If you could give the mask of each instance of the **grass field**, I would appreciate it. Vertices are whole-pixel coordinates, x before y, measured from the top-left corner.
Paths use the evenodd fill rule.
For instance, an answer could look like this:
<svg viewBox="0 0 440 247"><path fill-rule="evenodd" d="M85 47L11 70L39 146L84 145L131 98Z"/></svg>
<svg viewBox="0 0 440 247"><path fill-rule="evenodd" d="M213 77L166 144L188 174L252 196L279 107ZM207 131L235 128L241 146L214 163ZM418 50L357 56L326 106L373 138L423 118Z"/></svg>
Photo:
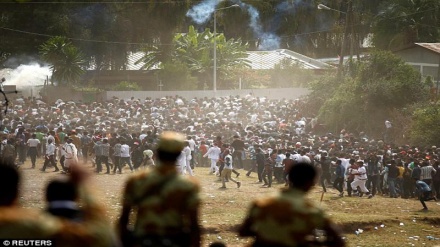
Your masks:
<svg viewBox="0 0 440 247"><path fill-rule="evenodd" d="M324 195L322 203L320 199L322 194L321 188L317 187L310 194L311 199L322 206L341 228L349 246L431 246L440 245L440 203L434 202L426 202L429 208L428 212L419 211L422 207L419 201L414 199L394 199L378 196L371 199L354 197L347 197L339 198L335 190L330 189ZM221 185L217 177L208 174L208 168L196 168L195 172L202 188L201 193L202 204L200 222L203 228L203 247L214 241L221 241L230 246L244 246L251 239L238 237L237 230L243 219L251 201L258 198L274 195L285 185L276 183L273 188L261 188L261 184L257 183L256 174L246 177L244 170L238 170L241 174L238 180L242 182L241 188L237 189L235 184L231 182L227 183L227 189L219 189ZM92 179L93 186L97 191L100 202L105 204L109 218L114 223L120 212L121 193L126 179L132 173L127 169L120 175L94 175ZM44 209L44 188L50 178L61 175L52 172L52 167L46 170L50 172L43 173L36 169L30 169L30 163L25 163L21 169L23 177L21 200L24 207ZM354 233L359 229L364 231L358 235ZM439 239L429 240L427 236L431 236ZM92 171L91 166L87 167ZM42 165L37 165L39 169Z"/></svg>

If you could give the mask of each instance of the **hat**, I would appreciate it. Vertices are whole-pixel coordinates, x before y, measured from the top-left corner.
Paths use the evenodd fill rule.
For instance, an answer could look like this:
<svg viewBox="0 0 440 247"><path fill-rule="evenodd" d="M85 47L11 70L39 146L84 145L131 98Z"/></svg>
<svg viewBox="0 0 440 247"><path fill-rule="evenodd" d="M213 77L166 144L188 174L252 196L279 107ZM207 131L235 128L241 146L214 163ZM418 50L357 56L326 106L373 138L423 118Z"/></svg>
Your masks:
<svg viewBox="0 0 440 247"><path fill-rule="evenodd" d="M170 131L165 131L160 135L158 144L156 149L167 152L176 153L181 152L185 146L185 139L184 135L181 134L176 132Z"/></svg>

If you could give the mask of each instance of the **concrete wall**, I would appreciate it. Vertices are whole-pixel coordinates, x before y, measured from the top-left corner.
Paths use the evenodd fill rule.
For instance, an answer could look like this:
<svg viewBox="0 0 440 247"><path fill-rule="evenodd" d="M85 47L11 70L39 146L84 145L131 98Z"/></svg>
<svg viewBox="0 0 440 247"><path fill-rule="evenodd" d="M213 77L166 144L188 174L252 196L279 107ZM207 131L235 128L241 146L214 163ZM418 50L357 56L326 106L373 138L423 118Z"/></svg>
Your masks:
<svg viewBox="0 0 440 247"><path fill-rule="evenodd" d="M424 48L417 46L412 48L400 51L395 52L396 55L400 57L408 64L412 66L421 73L422 77L430 76L435 80L433 81L439 80L438 75L440 55L434 52Z"/></svg>
<svg viewBox="0 0 440 247"><path fill-rule="evenodd" d="M304 88L278 88L274 89L254 89L232 90L218 90L216 94L217 97L234 96L244 96L251 93L255 96L260 97L265 97L269 99L280 99L284 98L289 99L295 99L308 94L311 90ZM207 91L106 91L106 98L107 100L111 99L115 97L122 99L128 99L132 97L139 99L144 99L148 97L153 98L159 98L167 96L173 96L178 95L186 99L191 99L195 97L200 98L207 97L209 98L214 97L214 92L211 90Z"/></svg>

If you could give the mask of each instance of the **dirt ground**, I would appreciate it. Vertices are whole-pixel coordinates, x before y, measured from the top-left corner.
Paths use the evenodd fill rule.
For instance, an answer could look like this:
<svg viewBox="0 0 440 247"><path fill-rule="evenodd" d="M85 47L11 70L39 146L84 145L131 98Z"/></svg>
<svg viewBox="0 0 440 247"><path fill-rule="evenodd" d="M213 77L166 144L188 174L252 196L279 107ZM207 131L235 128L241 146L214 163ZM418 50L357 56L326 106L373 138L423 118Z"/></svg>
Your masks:
<svg viewBox="0 0 440 247"><path fill-rule="evenodd" d="M330 189L324 194L322 203L320 202L322 191L320 187L316 187L310 194L310 198L325 209L332 218L341 228L349 246L431 246L440 245L440 202L426 202L429 208L428 212L419 211L422 207L419 201L414 199L394 199L378 196L371 199L354 197L338 197L335 190ZM257 183L256 174L246 177L244 170L238 170L241 174L238 179L243 184L238 190L233 182L227 183L227 189L218 189L221 185L217 177L208 174L208 168L196 168L195 172L201 186L201 195L202 204L200 222L203 228L203 247L215 241L225 242L229 246L244 246L251 241L247 238L242 238L237 235L237 229L243 220L247 209L251 201L257 198L274 195L285 185L276 183L273 188L261 188L261 184ZM92 176L92 186L96 188L98 199L105 205L110 220L114 224L120 212L121 206L121 196L125 181L131 174L129 169L125 168L122 174L112 175L100 174ZM52 172L53 168L49 168L44 174L38 170L42 165L41 159L37 163L37 169L30 169L30 164L26 163L20 168L23 175L21 202L24 207L39 209L44 209L44 189L48 181L55 176L65 176ZM87 169L93 171L92 165L86 164Z"/></svg>

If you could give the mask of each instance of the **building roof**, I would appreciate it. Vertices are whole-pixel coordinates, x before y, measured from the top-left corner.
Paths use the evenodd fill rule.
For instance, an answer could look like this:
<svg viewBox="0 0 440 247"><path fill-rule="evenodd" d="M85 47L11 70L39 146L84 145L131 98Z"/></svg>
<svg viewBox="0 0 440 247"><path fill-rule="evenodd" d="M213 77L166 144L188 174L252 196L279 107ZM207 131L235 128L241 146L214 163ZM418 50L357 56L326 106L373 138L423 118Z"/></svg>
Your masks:
<svg viewBox="0 0 440 247"><path fill-rule="evenodd" d="M251 51L247 52L249 55L247 59L250 61L251 68L256 70L267 69L273 69L276 65L280 63L285 59L289 60L300 65L303 69L330 69L334 67L328 64L306 56L286 49L277 49L279 50L267 51Z"/></svg>
<svg viewBox="0 0 440 247"><path fill-rule="evenodd" d="M300 65L303 69L330 69L334 67L326 63L317 60L292 51L285 49L277 49L279 50L267 51L248 51L248 57L247 59L250 63L251 69L259 70L264 69L273 69L274 67L285 59L289 60ZM126 70L140 70L145 63L141 62L137 64L136 63L139 59L143 57L144 52L133 52L129 53L127 57ZM158 69L158 66L154 66L151 70ZM88 70L93 70L95 66L91 66Z"/></svg>
<svg viewBox="0 0 440 247"><path fill-rule="evenodd" d="M436 53L439 53L440 55L440 43L415 43L407 46L401 47L393 50L393 52L397 52L409 49L416 47L421 47Z"/></svg>
<svg viewBox="0 0 440 247"><path fill-rule="evenodd" d="M440 43L414 43L417 45L430 50L440 54Z"/></svg>

